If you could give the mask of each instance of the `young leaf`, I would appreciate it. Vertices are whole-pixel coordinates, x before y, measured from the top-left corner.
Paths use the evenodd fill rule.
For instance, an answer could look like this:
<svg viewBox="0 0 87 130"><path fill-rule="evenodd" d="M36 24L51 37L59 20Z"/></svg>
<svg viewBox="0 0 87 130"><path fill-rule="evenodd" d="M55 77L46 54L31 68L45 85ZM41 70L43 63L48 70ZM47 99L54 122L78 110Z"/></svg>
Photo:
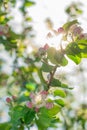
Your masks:
<svg viewBox="0 0 87 130"><path fill-rule="evenodd" d="M65 102L61 99L56 99L55 102L56 103L59 105L61 105L63 108L65 104Z"/></svg>
<svg viewBox="0 0 87 130"><path fill-rule="evenodd" d="M59 96L64 98L65 96L66 98L66 93L63 91L65 90L59 89L58 88L54 90L54 96Z"/></svg>
<svg viewBox="0 0 87 130"><path fill-rule="evenodd" d="M56 64L57 66L58 63L55 58L56 53L56 49L52 47L51 47L49 48L48 48L47 52L47 56L50 61L52 64Z"/></svg>
<svg viewBox="0 0 87 130"><path fill-rule="evenodd" d="M52 117L53 117L60 112L61 108L59 105L54 105L54 107L48 110L48 114Z"/></svg>
<svg viewBox="0 0 87 130"><path fill-rule="evenodd" d="M53 69L55 67L46 63L43 63L41 69L43 70L41 71L47 72L51 72Z"/></svg>
<svg viewBox="0 0 87 130"><path fill-rule="evenodd" d="M77 43L73 42L72 42L66 46L65 52L67 56L77 64L79 64L81 61L81 50L78 45Z"/></svg>
<svg viewBox="0 0 87 130"><path fill-rule="evenodd" d="M81 50L81 57L83 58L87 58L87 39L80 39L82 40L77 40L78 45Z"/></svg>
<svg viewBox="0 0 87 130"><path fill-rule="evenodd" d="M35 4L35 2L30 1L26 1L24 4L25 7L29 7Z"/></svg>
<svg viewBox="0 0 87 130"><path fill-rule="evenodd" d="M68 62L64 55L61 51L56 51L55 56L56 57L54 57L57 62L57 64L62 65L60 66L65 66L69 63Z"/></svg>

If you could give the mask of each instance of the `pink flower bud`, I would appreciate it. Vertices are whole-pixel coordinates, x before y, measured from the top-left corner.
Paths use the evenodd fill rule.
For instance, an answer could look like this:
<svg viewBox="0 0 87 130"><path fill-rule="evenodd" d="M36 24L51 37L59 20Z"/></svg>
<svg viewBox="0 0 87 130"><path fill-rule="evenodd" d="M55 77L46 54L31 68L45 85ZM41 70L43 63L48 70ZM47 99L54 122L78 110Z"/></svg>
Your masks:
<svg viewBox="0 0 87 130"><path fill-rule="evenodd" d="M35 98L35 95L32 91L30 94L30 98L32 99Z"/></svg>
<svg viewBox="0 0 87 130"><path fill-rule="evenodd" d="M49 92L44 90L39 93L42 95L47 95L48 93Z"/></svg>
<svg viewBox="0 0 87 130"><path fill-rule="evenodd" d="M35 111L38 112L39 112L39 108L35 108Z"/></svg>
<svg viewBox="0 0 87 130"><path fill-rule="evenodd" d="M82 34L80 33L84 30L79 26L78 27L75 23L75 25L73 25L70 27L70 31L76 36L80 34Z"/></svg>
<svg viewBox="0 0 87 130"><path fill-rule="evenodd" d="M6 100L7 103L10 103L11 102L11 98L7 97Z"/></svg>
<svg viewBox="0 0 87 130"><path fill-rule="evenodd" d="M48 110L49 109L53 108L53 103L49 102L45 104L47 105L45 106Z"/></svg>
<svg viewBox="0 0 87 130"><path fill-rule="evenodd" d="M43 47L40 47L38 53L40 55L44 55L46 51Z"/></svg>
<svg viewBox="0 0 87 130"><path fill-rule="evenodd" d="M43 48L46 50L50 47L49 46L48 44L45 44Z"/></svg>
<svg viewBox="0 0 87 130"><path fill-rule="evenodd" d="M1 30L0 32L0 36L2 36L4 34Z"/></svg>
<svg viewBox="0 0 87 130"><path fill-rule="evenodd" d="M13 94L12 98L15 102L17 98L15 95L14 96Z"/></svg>
<svg viewBox="0 0 87 130"><path fill-rule="evenodd" d="M87 39L87 33L83 33L79 35L79 39Z"/></svg>
<svg viewBox="0 0 87 130"><path fill-rule="evenodd" d="M26 105L28 108L33 108L33 106L32 102L27 102Z"/></svg>
<svg viewBox="0 0 87 130"><path fill-rule="evenodd" d="M61 34L59 33L64 33L64 31L63 27L59 27L61 28L58 28L58 33Z"/></svg>

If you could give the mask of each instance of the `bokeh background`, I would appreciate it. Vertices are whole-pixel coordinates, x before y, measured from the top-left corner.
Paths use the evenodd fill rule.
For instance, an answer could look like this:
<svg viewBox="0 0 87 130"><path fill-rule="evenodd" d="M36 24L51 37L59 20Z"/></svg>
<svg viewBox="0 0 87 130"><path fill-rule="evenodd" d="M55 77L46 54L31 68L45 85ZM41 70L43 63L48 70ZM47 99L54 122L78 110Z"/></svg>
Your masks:
<svg viewBox="0 0 87 130"><path fill-rule="evenodd" d="M18 67L19 66L26 66L24 60L24 56L26 60L26 55L30 55L33 50L37 51L39 47L40 47L47 43L51 46L58 47L61 39L61 37L47 38L47 34L53 29L57 29L63 25L66 22L73 19L78 19L78 20L83 28L84 28L85 32L87 32L87 0L82 1L80 0L49 0L32 0L36 3L35 4L31 6L26 5L25 9L24 10L23 4L24 0L18 0L14 5L14 6L9 3L6 8L7 8L8 16L6 17L10 20L8 20L8 24L11 28L15 36L21 35L24 36L21 40L21 37L18 42L19 47L18 50L18 55L16 56L14 49L10 52L8 51L12 48L5 47L7 46L3 44L2 43L0 38L0 122L7 122L10 118L8 115L8 109L9 109L5 101L7 95L9 95L9 91L12 82L11 83L12 78L12 74L14 70L17 61ZM73 89L68 91L70 92L69 93L66 100L66 108L64 109L62 114L60 115L61 121L58 125L58 128L54 129L56 130L87 130L87 59L83 59L81 63L77 65L71 61L69 61L69 64L65 67L60 67L57 71L56 76L63 81L67 83L71 87L73 87ZM70 16L69 11L67 14L66 9L70 7L71 8L73 4L75 4L77 8L78 7L80 11L75 12L74 6L71 10L77 16ZM36 126L32 126L31 130L37 130ZM10 91L15 91L13 92L13 93L18 91L16 87L15 89L16 90L12 89ZM0 22L3 22L3 17L0 17ZM26 49L24 50L25 46L26 44ZM23 59L22 56L22 52L23 53ZM18 58L18 61L15 59Z"/></svg>

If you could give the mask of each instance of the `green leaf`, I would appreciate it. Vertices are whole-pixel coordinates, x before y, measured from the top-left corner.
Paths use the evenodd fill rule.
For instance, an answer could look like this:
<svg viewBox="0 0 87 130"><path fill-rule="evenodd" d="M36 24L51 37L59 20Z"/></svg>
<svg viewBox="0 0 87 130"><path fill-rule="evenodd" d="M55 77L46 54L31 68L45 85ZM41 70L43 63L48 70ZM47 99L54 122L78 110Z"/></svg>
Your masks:
<svg viewBox="0 0 87 130"><path fill-rule="evenodd" d="M31 91L34 91L36 87L36 84L34 83L27 83L26 86L27 89Z"/></svg>
<svg viewBox="0 0 87 130"><path fill-rule="evenodd" d="M55 102L56 103L59 105L61 105L63 108L65 104L65 102L61 99L56 99Z"/></svg>
<svg viewBox="0 0 87 130"><path fill-rule="evenodd" d="M24 120L25 124L30 124L33 120L35 116L35 111L31 109L30 108L26 114L25 113Z"/></svg>
<svg viewBox="0 0 87 130"><path fill-rule="evenodd" d="M24 4L25 7L29 7L35 4L35 2L31 1L26 1Z"/></svg>
<svg viewBox="0 0 87 130"><path fill-rule="evenodd" d="M81 50L81 57L83 58L87 58L87 39L80 39L82 40L77 40L78 45Z"/></svg>
<svg viewBox="0 0 87 130"><path fill-rule="evenodd" d="M48 48L47 52L47 56L51 63L54 64L58 65L58 63L55 58L56 53L56 49L53 47L49 47L51 48Z"/></svg>
<svg viewBox="0 0 87 130"><path fill-rule="evenodd" d="M17 106L13 108L12 109L12 110L9 114L11 118L12 128L12 130L18 130L18 126L20 126L22 122L21 121L25 114L24 109L24 107L22 106Z"/></svg>
<svg viewBox="0 0 87 130"><path fill-rule="evenodd" d="M4 123L0 123L0 130L10 130L12 125L11 124L10 122L6 122Z"/></svg>
<svg viewBox="0 0 87 130"><path fill-rule="evenodd" d="M81 61L81 50L78 45L77 43L73 42L69 43L66 47L65 52L68 57L77 64L79 64Z"/></svg>
<svg viewBox="0 0 87 130"><path fill-rule="evenodd" d="M63 25L64 30L67 31L68 31L69 28L73 25L79 22L77 20L73 20L73 21L68 22Z"/></svg>
<svg viewBox="0 0 87 130"><path fill-rule="evenodd" d="M81 52L81 50L76 42L73 42L69 43L66 47L66 54L73 55L79 55Z"/></svg>
<svg viewBox="0 0 87 130"><path fill-rule="evenodd" d="M53 117L60 112L61 108L59 105L54 105L54 107L48 110L48 114L52 117Z"/></svg>
<svg viewBox="0 0 87 130"><path fill-rule="evenodd" d="M82 45L87 46L87 39L83 39L75 41L79 44L77 45Z"/></svg>
<svg viewBox="0 0 87 130"><path fill-rule="evenodd" d="M76 55L75 57L75 55L71 55L67 54L68 58L75 62L77 64L79 64L81 62L81 58Z"/></svg>
<svg viewBox="0 0 87 130"><path fill-rule="evenodd" d="M41 71L47 72L51 72L54 68L54 66L50 65L47 63L43 63L41 69L43 70Z"/></svg>
<svg viewBox="0 0 87 130"><path fill-rule="evenodd" d="M59 51L52 47L51 47L47 50L47 54L49 61L50 59L50 62L58 66L66 66L68 63L67 59L65 58L63 52L61 51Z"/></svg>
<svg viewBox="0 0 87 130"><path fill-rule="evenodd" d="M41 108L40 111L40 115L39 113L37 120L36 118L36 123L39 129L41 130L45 130L49 127L51 123L51 119L49 113L48 115L48 110L45 108Z"/></svg>
<svg viewBox="0 0 87 130"><path fill-rule="evenodd" d="M56 88L58 89L55 89L53 93L55 97L56 96L59 96L64 98L65 96L66 98L66 92L65 94L64 90L60 89Z"/></svg>
<svg viewBox="0 0 87 130"><path fill-rule="evenodd" d="M51 86L54 86L61 87L61 82L57 79L53 78L51 82Z"/></svg>
<svg viewBox="0 0 87 130"><path fill-rule="evenodd" d="M51 82L51 86L55 87L68 88L69 88L68 85L63 83L59 80L55 78L53 78Z"/></svg>
<svg viewBox="0 0 87 130"><path fill-rule="evenodd" d="M54 57L57 63L58 64L62 66L66 66L68 63L68 61L65 57L62 51L56 51L55 56L56 57Z"/></svg>

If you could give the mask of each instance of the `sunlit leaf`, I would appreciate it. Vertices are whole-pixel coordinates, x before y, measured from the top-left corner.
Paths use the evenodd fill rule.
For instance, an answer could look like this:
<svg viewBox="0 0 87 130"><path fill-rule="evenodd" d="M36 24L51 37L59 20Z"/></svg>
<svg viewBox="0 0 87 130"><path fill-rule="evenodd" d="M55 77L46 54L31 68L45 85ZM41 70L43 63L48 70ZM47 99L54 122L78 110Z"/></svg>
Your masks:
<svg viewBox="0 0 87 130"><path fill-rule="evenodd" d="M35 2L31 1L26 1L24 5L25 7L29 7L35 4Z"/></svg>
<svg viewBox="0 0 87 130"><path fill-rule="evenodd" d="M66 31L73 25L79 22L77 20L73 20L73 21L68 22L63 25L64 30Z"/></svg>
<svg viewBox="0 0 87 130"><path fill-rule="evenodd" d="M34 83L29 82L31 83L26 83L26 88L31 91L34 91L36 87L36 84Z"/></svg>
<svg viewBox="0 0 87 130"><path fill-rule="evenodd" d="M63 99L56 99L55 102L63 107L64 107L65 103Z"/></svg>
<svg viewBox="0 0 87 130"><path fill-rule="evenodd" d="M58 63L55 58L56 53L56 49L54 47L50 47L49 49L48 47L47 53L48 59L49 59L51 63L58 65Z"/></svg>
<svg viewBox="0 0 87 130"><path fill-rule="evenodd" d="M68 64L68 60L65 58L64 54L60 51L56 51L55 56L56 57L54 57L57 63L58 64L62 66L66 66Z"/></svg>
<svg viewBox="0 0 87 130"><path fill-rule="evenodd" d="M73 42L71 43L69 43L66 48L65 51L66 51L66 55L73 61L77 64L79 64L81 61L81 50L78 45L77 43Z"/></svg>
<svg viewBox="0 0 87 130"><path fill-rule="evenodd" d="M59 105L54 105L54 107L48 110L48 114L53 117L54 116L60 112L61 108Z"/></svg>
<svg viewBox="0 0 87 130"><path fill-rule="evenodd" d="M65 96L66 98L66 92L65 94L64 90L60 89L56 88L58 89L55 89L53 93L55 97L56 96L59 96L64 98Z"/></svg>

